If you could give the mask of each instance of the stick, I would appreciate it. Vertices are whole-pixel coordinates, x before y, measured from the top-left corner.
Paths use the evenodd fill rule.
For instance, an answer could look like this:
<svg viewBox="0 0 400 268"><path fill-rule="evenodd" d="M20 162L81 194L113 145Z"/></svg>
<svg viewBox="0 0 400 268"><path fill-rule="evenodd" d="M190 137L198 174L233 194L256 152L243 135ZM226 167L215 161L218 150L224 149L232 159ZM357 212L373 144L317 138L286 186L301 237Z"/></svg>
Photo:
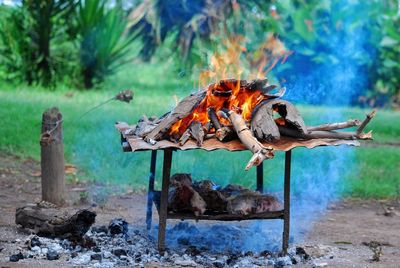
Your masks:
<svg viewBox="0 0 400 268"><path fill-rule="evenodd" d="M361 123L359 120L355 119L353 120L349 120L345 122L335 123L329 123L316 126L307 126L307 130L310 131L329 131L334 130L347 128L355 126L359 126Z"/></svg>
<svg viewBox="0 0 400 268"><path fill-rule="evenodd" d="M209 118L213 125L216 131L215 135L218 140L222 142L223 141L229 141L235 139L236 137L235 132L229 127L223 126L222 127L214 108L213 107L209 107L211 108L208 108L208 114Z"/></svg>
<svg viewBox="0 0 400 268"><path fill-rule="evenodd" d="M179 140L179 145L182 146L188 141L191 135L190 136L190 132L189 128L184 131L186 132L184 132Z"/></svg>
<svg viewBox="0 0 400 268"><path fill-rule="evenodd" d="M253 152L253 156L246 165L245 170L247 171L253 166L257 166L266 159L270 159L274 157L273 149L269 147L265 147L255 138L250 130L247 126L242 116L232 111L223 108L221 111L231 122L238 136L241 141L249 150Z"/></svg>
<svg viewBox="0 0 400 268"><path fill-rule="evenodd" d="M306 139L332 139L353 140L357 140L355 139L364 140L368 140L372 139L372 132L364 133L357 134L356 132L346 132L324 131L312 131L306 134L303 134L296 130L285 126L278 126L279 130L282 135L291 137L295 138Z"/></svg>
<svg viewBox="0 0 400 268"><path fill-rule="evenodd" d="M216 131L221 128L221 125L219 121L216 113L214 108L213 107L209 107L207 110L208 116Z"/></svg>
<svg viewBox="0 0 400 268"><path fill-rule="evenodd" d="M369 114L368 113L366 117L357 130L356 132L359 136L363 131L364 129L371 120L376 114L376 110L371 111Z"/></svg>

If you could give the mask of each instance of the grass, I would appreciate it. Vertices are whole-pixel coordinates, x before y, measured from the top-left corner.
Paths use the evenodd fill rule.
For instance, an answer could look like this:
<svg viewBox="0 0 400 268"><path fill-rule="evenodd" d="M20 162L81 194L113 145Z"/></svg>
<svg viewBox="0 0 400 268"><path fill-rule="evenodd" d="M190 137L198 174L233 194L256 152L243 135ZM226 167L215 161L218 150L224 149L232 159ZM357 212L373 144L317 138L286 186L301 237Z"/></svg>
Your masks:
<svg viewBox="0 0 400 268"><path fill-rule="evenodd" d="M76 164L84 173L81 178L108 183L126 185L136 190L146 188L149 165L150 152L142 152L133 154L121 152L118 133L113 126L116 121L136 122L142 114L153 115L161 115L173 107L176 99L189 93L194 84L185 79L181 79L171 68L157 68L158 73L154 73L154 68L144 67L139 70L123 73L106 82L104 87L109 89L88 92L72 91L73 95L67 94L69 89L62 89L52 92L36 88L21 87L12 89L5 87L0 91L0 117L2 121L0 132L0 150L25 157L30 157L39 160L40 152L39 142L41 115L44 110L53 106L59 107L64 117L64 142L67 162ZM345 147L331 148L319 148L314 150L298 149L294 150L293 194L314 194L318 196L324 191L332 195L344 192L348 195L366 198L374 197L381 198L398 196L400 181L400 147L385 145L361 147L357 149ZM255 169L245 173L243 168L250 156L249 152L230 153L223 151L207 153L200 150L174 153L173 172L189 172L196 178L211 178L221 184L238 183L255 188ZM380 111L368 128L374 130L376 142L368 144L389 143L398 143L400 135L400 113L392 111ZM333 120L328 114L337 114L336 120L344 120L350 118L363 118L368 111L356 108L298 106L308 125ZM265 165L265 174L268 190L279 191L282 185L283 155L279 152L275 159L267 161ZM79 117L87 110L112 96L120 89L131 88L135 91L134 101L129 104L113 102L101 107L84 117ZM160 178L162 156L158 155L157 178ZM151 76L158 79L144 79Z"/></svg>

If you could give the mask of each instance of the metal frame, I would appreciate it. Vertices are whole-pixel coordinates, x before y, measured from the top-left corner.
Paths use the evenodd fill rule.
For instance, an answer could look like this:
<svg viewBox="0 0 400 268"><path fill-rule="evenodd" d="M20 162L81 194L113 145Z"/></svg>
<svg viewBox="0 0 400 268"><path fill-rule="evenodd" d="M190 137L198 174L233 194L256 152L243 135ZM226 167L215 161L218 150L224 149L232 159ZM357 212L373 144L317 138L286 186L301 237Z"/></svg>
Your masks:
<svg viewBox="0 0 400 268"><path fill-rule="evenodd" d="M210 218L195 217L194 215L169 215L167 209L169 184L172 161L172 149L165 149L164 152L161 196L159 212L158 246L159 251L162 252L166 249L165 241L167 218L190 219L206 219L211 220L218 219L218 216ZM249 217L244 219L250 220L253 219L283 219L282 252L286 255L289 245L290 223L290 190L291 168L291 150L285 152L284 188L284 208L282 212L275 212L267 213L259 217ZM151 154L149 185L147 201L147 209L146 218L147 230L151 230L152 218L152 206L155 189L154 190L154 185L156 166L157 151L153 150ZM263 162L257 168L256 174L257 190L263 193ZM233 217L230 219L222 219L225 220L240 220Z"/></svg>

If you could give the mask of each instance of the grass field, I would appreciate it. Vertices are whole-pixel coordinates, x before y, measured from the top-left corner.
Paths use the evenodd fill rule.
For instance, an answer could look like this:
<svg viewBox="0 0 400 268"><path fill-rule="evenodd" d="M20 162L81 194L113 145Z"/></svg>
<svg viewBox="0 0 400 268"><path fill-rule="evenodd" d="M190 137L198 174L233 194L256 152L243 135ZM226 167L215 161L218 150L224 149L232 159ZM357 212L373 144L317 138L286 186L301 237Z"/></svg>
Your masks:
<svg viewBox="0 0 400 268"><path fill-rule="evenodd" d="M17 88L0 90L0 150L24 157L31 157L38 160L40 152L39 141L41 114L47 107L58 106L64 115L64 141L67 162L75 164L83 171L78 178L110 183L115 183L136 189L144 189L147 180L150 152L144 152L133 154L122 153L117 132L113 126L116 121L136 122L142 114L153 115L161 115L173 107L177 98L186 95L193 86L184 80L164 81L161 73L158 81L141 81L138 76L133 85L117 76L113 81L107 82L106 87L110 90L101 90L88 92L72 91L72 98L67 88L51 92L34 88ZM335 187L335 192L343 192L347 195L362 197L392 197L400 194L400 148L389 143L400 143L400 112L381 110L368 127L374 130L375 141L357 149L344 147L332 148L319 148L314 150L296 149L294 153L294 173L299 179L294 178L294 192L301 191L304 187L319 188L324 179L331 182L328 186ZM210 176L219 183L240 182L245 185L255 187L255 169L248 172L243 171L244 166L250 156L249 152L228 153L224 151L208 153L201 151L188 151L174 154L177 159L174 163L173 172L191 172L195 178L206 178ZM328 109L335 112L339 121L351 118L363 118L368 111L356 108L342 108L298 106L308 125L324 123ZM268 189L277 190L281 187L283 156L278 153L275 159L266 162L265 166ZM87 110L112 96L121 89L128 87L135 91L134 100L131 104L112 102L83 117L79 117ZM160 165L157 165L157 176L160 177ZM156 87L163 83L163 91ZM158 164L163 160L159 154ZM114 87L113 82L119 85Z"/></svg>

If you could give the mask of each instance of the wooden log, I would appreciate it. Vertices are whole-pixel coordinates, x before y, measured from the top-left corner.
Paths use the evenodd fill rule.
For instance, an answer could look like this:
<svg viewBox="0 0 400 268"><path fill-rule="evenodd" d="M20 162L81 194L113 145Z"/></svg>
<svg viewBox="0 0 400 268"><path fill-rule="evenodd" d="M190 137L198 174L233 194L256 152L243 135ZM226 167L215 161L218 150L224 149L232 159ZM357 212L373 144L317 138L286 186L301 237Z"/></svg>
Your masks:
<svg viewBox="0 0 400 268"><path fill-rule="evenodd" d="M245 84L244 87L250 90L256 90L260 91L266 96L270 98L278 98L283 96L286 91L286 87L281 88L278 92L274 94L270 94L270 92L276 88L278 87L275 85L271 85L268 83L268 79L264 78L266 79L255 79Z"/></svg>
<svg viewBox="0 0 400 268"><path fill-rule="evenodd" d="M157 127L158 124L157 124L155 120L150 120L146 117L148 116L143 115L139 120L135 128L133 133L134 135L139 137L143 137L150 133L153 129Z"/></svg>
<svg viewBox="0 0 400 268"><path fill-rule="evenodd" d="M285 100L279 99L269 99L262 102L255 108L251 121L251 130L253 131L256 138L261 140L272 141L280 139L280 132L276 123L273 114L276 110L282 117L286 123L298 129L299 133L307 133L308 131L302 118L298 110L289 102Z"/></svg>
<svg viewBox="0 0 400 268"><path fill-rule="evenodd" d="M190 134L196 141L198 146L201 147L203 143L205 134L203 128L202 124L198 121L192 121L192 122L189 127Z"/></svg>
<svg viewBox="0 0 400 268"><path fill-rule="evenodd" d="M216 131L217 130L221 128L221 123L219 121L218 117L214 108L213 107L209 107L207 110L208 115L209 119L210 120L212 124Z"/></svg>
<svg viewBox="0 0 400 268"><path fill-rule="evenodd" d="M360 121L356 119L352 119L345 122L334 123L330 123L324 124L317 126L307 126L307 130L310 131L329 131L334 130L347 128L357 126L358 126L362 123Z"/></svg>
<svg viewBox="0 0 400 268"><path fill-rule="evenodd" d="M209 211L218 212L216 211L222 212L226 212L226 207L227 201L224 195L219 191L214 189L215 185L212 181L208 180L201 180L203 181L198 181L193 184L193 189L197 192L198 192L202 199L205 201L207 210Z"/></svg>
<svg viewBox="0 0 400 268"><path fill-rule="evenodd" d="M266 100L264 104L270 106L274 109L284 118L286 122L295 127L299 132L303 133L307 133L307 128L302 117L301 116L299 112L293 104L288 101L280 99L275 99L271 100Z"/></svg>
<svg viewBox="0 0 400 268"><path fill-rule="evenodd" d="M246 171L250 169L253 166L258 166L263 160L273 158L274 154L272 148L268 147L264 147L253 135L251 130L247 126L242 116L232 111L225 109L220 110L228 117L232 124L238 136L241 141L249 150L253 152L253 156L249 161L245 168Z"/></svg>
<svg viewBox="0 0 400 268"><path fill-rule="evenodd" d="M184 133L182 135L179 140L179 145L182 146L189 140L191 136L189 127L188 129L186 129Z"/></svg>
<svg viewBox="0 0 400 268"><path fill-rule="evenodd" d="M346 132L324 131L312 131L306 134L301 133L297 130L286 126L279 126L279 130L281 134L281 135L301 139L332 139L353 140L357 140L355 139L364 140L368 140L372 139L372 134L371 132L367 133L362 133L358 134L355 132Z"/></svg>
<svg viewBox="0 0 400 268"><path fill-rule="evenodd" d="M203 100L206 94L206 90L202 90L187 97L180 101L176 107L153 129L144 139L147 142L154 144L163 137L165 133L169 131L173 124L182 119L191 113L195 107L199 104L201 100Z"/></svg>
<svg viewBox="0 0 400 268"><path fill-rule="evenodd" d="M57 205L61 205L64 203L65 185L65 174L64 150L63 145L62 122L62 115L58 108L54 107L45 111L42 116L42 125L40 142L41 148L41 175L42 199Z"/></svg>
<svg viewBox="0 0 400 268"><path fill-rule="evenodd" d="M230 141L236 138L237 138L236 132L229 127L223 126L222 126L219 120L214 108L210 107L209 109L208 107L208 114L209 118L213 125L216 131L215 135L218 140L221 141Z"/></svg>
<svg viewBox="0 0 400 268"><path fill-rule="evenodd" d="M374 110L368 114L367 115L365 119L360 125L356 132L358 135L361 134L367 125L376 114L376 110Z"/></svg>
<svg viewBox="0 0 400 268"><path fill-rule="evenodd" d="M179 173L175 174L171 177L171 186L169 190L168 197L168 209L176 212L191 211L196 215L200 215L204 213L206 209L206 203L199 194L193 189L192 185L191 174Z"/></svg>
<svg viewBox="0 0 400 268"><path fill-rule="evenodd" d="M72 241L81 241L83 237L90 227L95 221L96 213L88 210L80 210L73 214L68 211L55 208L43 208L37 205L29 205L22 207L16 209L16 224L20 225L23 229L28 229L38 235L48 237L55 238L68 239Z"/></svg>
<svg viewBox="0 0 400 268"><path fill-rule="evenodd" d="M273 113L274 113L272 106L268 105L258 105L255 109L251 121L251 129L257 139L262 140L269 141L280 140L280 133L277 125L275 122Z"/></svg>

